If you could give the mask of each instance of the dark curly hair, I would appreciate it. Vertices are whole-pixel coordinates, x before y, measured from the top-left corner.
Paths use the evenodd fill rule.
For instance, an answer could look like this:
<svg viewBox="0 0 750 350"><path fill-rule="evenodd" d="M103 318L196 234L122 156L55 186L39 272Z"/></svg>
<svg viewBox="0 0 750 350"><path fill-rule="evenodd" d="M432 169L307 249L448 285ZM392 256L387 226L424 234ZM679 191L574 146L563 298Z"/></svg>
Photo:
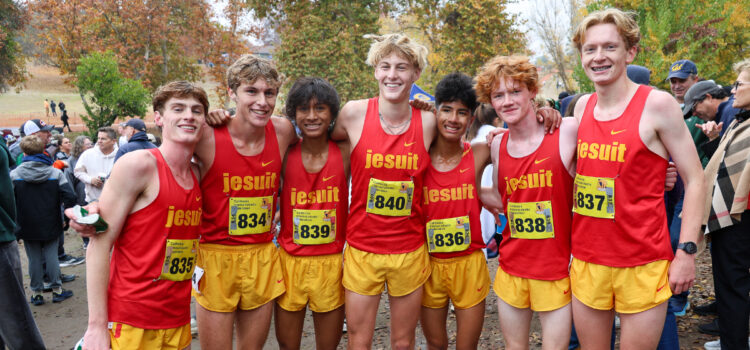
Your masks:
<svg viewBox="0 0 750 350"><path fill-rule="evenodd" d="M331 126L333 126L339 111L340 99L336 90L327 80L317 77L303 77L296 80L289 91L285 105L285 114L294 124L296 115L296 110L298 107L308 105L314 97L318 103L326 104L329 108L331 113Z"/></svg>
<svg viewBox="0 0 750 350"><path fill-rule="evenodd" d="M472 115L478 104L476 93L474 89L472 78L465 74L456 72L447 75L441 79L436 88L435 93L435 101L438 108L442 103L458 101L462 102L471 111Z"/></svg>

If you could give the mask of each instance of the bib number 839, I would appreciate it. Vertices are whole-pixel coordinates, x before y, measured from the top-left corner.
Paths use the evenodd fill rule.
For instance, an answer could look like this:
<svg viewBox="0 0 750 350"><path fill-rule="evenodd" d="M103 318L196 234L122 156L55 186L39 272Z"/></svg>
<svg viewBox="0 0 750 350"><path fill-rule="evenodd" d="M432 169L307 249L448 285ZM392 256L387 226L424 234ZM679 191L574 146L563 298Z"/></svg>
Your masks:
<svg viewBox="0 0 750 350"><path fill-rule="evenodd" d="M374 206L379 209L387 208L393 210L403 210L406 205L406 199L403 197L388 197L387 199L381 195L377 195L375 198Z"/></svg>
<svg viewBox="0 0 750 350"><path fill-rule="evenodd" d="M330 226L326 225L319 226L317 225L300 225L300 237L304 239L311 238L315 239L316 238L328 238L330 234Z"/></svg>

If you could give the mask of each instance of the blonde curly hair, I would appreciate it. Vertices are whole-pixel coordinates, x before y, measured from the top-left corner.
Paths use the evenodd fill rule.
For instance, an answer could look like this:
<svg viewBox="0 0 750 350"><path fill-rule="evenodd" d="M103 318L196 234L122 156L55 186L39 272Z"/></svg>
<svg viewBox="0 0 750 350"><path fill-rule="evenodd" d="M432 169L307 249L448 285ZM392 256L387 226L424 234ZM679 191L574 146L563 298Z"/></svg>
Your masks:
<svg viewBox="0 0 750 350"><path fill-rule="evenodd" d="M381 35L367 34L363 38L374 40L367 55L366 64L374 67L384 58L394 52L411 63L420 71L427 67L428 63L427 57L428 55L428 49L424 46L412 40L404 34L398 33Z"/></svg>

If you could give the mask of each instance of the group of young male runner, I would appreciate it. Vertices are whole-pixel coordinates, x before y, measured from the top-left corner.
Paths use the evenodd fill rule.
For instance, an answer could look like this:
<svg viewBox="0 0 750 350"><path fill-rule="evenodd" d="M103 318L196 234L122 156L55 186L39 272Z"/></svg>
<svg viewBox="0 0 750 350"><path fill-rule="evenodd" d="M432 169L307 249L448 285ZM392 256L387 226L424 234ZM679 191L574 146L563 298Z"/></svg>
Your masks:
<svg viewBox="0 0 750 350"><path fill-rule="evenodd" d="M446 325L449 300L457 311L457 349L477 348L490 282L479 219L482 204L508 216L493 289L497 294L500 323L508 349L527 348L532 312L540 313L544 348L566 349L573 319L583 348L608 349L615 310L621 314L622 349L656 348L670 295L690 288L694 278L694 243L697 239L703 174L678 106L669 94L630 82L625 67L636 57L639 29L629 14L613 9L593 13L584 19L574 37L585 71L597 90L577 103L574 118L565 118L559 128L548 133L537 120L533 100L539 89L536 68L523 56L498 56L487 62L474 80L458 72L444 77L436 88L436 112L413 108L408 95L427 63L427 49L399 33L375 37L367 57L379 86L378 97L347 102L340 110L338 92L322 78L300 78L289 91L285 108L288 119L272 116L283 77L269 60L243 55L226 73L230 97L237 105L235 117L212 112L213 129L203 126L209 109L205 91L187 82L173 82L159 89L154 98L155 121L162 129L164 142L159 149L129 153L116 164L100 200L99 211L111 229L98 235L89 227L74 223L74 227L92 239L87 254L89 325L83 344L87 349L186 348L190 343L190 288L195 299L201 348L230 349L235 335L238 348L263 348L275 309L276 335L281 348L299 349L307 304L313 313L317 348L334 349L339 343L346 314L349 348L370 349L381 293L388 287L391 348L414 348L415 328L420 320L430 349L448 348ZM681 242L685 248L672 257L662 199L668 156L672 157L686 186ZM479 102L490 104L508 127L489 144L463 141ZM479 188L483 168L494 163L494 188ZM272 242L279 219L278 250Z"/></svg>

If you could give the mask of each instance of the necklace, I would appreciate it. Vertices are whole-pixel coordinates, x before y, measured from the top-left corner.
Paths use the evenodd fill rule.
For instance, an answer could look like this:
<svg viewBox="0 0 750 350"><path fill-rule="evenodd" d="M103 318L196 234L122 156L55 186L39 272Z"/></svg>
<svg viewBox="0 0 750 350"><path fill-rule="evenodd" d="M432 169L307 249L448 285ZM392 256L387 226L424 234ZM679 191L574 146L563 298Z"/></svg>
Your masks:
<svg viewBox="0 0 750 350"><path fill-rule="evenodd" d="M397 125L390 125L390 123L383 118L382 113L379 113L379 118L381 122L381 126L382 124L390 133L391 134L397 135L402 133L409 124L411 120L410 119L410 118L401 123Z"/></svg>

